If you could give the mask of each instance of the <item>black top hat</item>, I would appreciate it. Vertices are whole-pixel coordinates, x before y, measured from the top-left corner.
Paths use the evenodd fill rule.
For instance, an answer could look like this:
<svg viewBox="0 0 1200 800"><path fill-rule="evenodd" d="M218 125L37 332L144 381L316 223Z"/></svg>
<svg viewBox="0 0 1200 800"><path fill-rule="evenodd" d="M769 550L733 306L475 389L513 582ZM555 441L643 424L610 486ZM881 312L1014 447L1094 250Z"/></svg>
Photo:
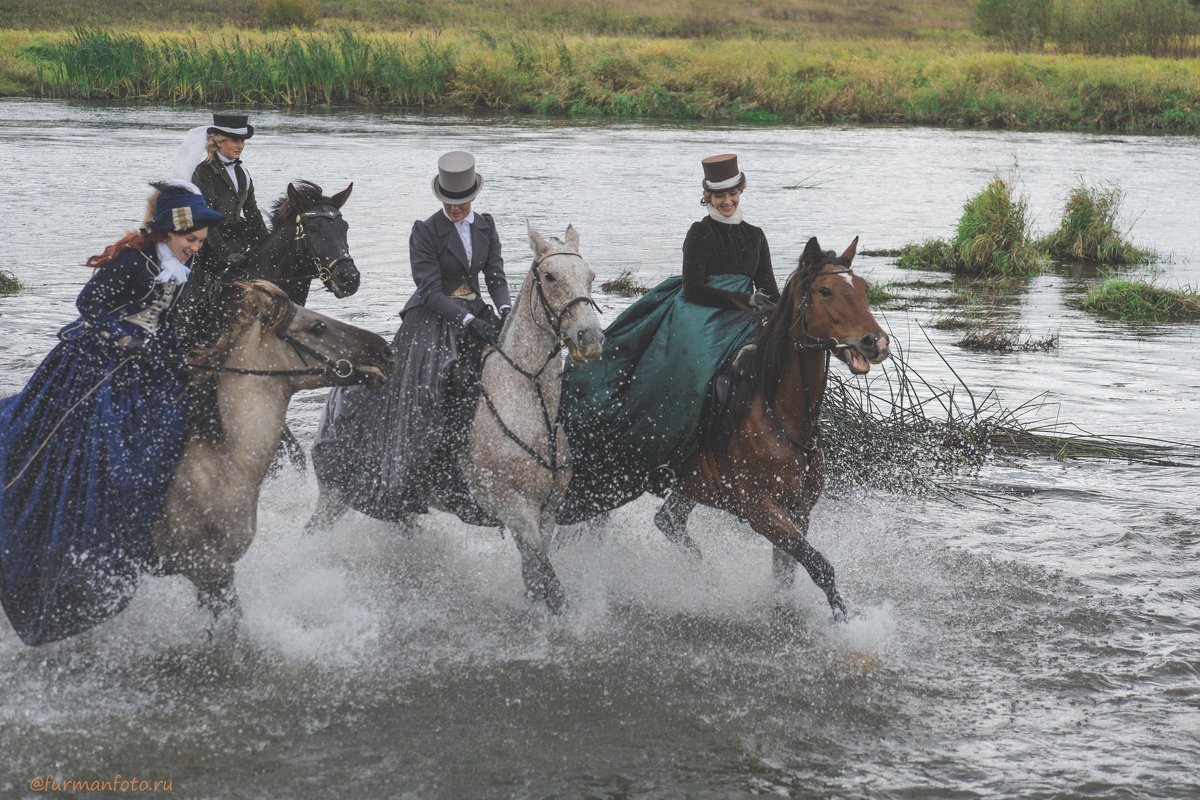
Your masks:
<svg viewBox="0 0 1200 800"><path fill-rule="evenodd" d="M220 113L213 113L213 125L207 129L208 134L221 133L227 136L245 139L251 138L254 133L254 127L248 124L248 116L244 114Z"/></svg>
<svg viewBox="0 0 1200 800"><path fill-rule="evenodd" d="M704 172L703 188L708 191L719 192L734 188L744 179L744 175L739 171L736 154L722 154L705 158L701 161Z"/></svg>

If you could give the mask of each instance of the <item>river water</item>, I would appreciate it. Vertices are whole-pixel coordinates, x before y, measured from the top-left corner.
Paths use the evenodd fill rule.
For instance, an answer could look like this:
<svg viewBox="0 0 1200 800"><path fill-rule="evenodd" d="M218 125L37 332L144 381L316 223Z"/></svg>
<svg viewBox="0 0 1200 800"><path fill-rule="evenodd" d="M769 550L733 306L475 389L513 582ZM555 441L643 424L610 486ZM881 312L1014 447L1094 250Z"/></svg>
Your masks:
<svg viewBox="0 0 1200 800"><path fill-rule="evenodd" d="M989 464L975 481L995 499L917 497L841 488L817 505L811 539L836 567L852 620L835 626L823 597L805 578L781 596L771 582L769 545L728 515L702 510L691 523L707 559L694 566L655 531L647 497L619 510L596 532L565 537L552 555L573 606L557 620L526 604L512 540L434 513L407 539L382 524L353 514L321 538L299 533L316 498L313 476L289 470L266 483L257 540L237 569L250 647L235 652L212 646L189 584L178 578L147 578L129 609L107 624L69 641L30 650L0 620L0 797L29 797L35 778L171 780L170 796L196 798L481 797L1200 798L1200 528L1195 469L1115 462L1008 459ZM528 264L527 224L559 237L571 222L601 282L628 268L646 284L677 273L683 234L698 216L699 159L735 150L751 183L742 201L747 219L765 228L783 279L810 235L839 252L856 236L872 251L951 234L964 202L997 174L1013 178L1038 232L1055 227L1068 191L1081 180L1120 185L1131 239L1165 256L1152 273L1164 286L1200 285L1200 237L1194 191L1200 156L1196 138L872 128L715 127L380 114L255 112L257 132L244 153L265 209L294 177L355 191L344 209L363 288L344 302L315 291L310 306L389 336L412 286L405 253L411 223L437 209L428 187L441 152L471 149L487 182L475 208L496 215L512 277ZM149 178L170 174L182 132L206 118L188 110L0 100L0 268L18 274L28 289L0 302L0 392L16 392L48 349L89 272L78 264L139 219ZM988 313L1060 344L1049 352L977 355L954 346L958 333L932 329L954 287L933 288L878 313L926 380L995 395L1010 409L1037 397L1036 418L1112 435L1194 443L1200 418L1197 325L1137 327L1090 318L1071 305L1096 273L1060 266L997 299ZM860 256L855 269L874 282L944 281L944 275L899 270L888 256ZM292 428L311 442L324 394L313 391L292 402ZM629 301L596 291L608 321ZM1195 450L1177 446L1169 454L1194 461Z"/></svg>

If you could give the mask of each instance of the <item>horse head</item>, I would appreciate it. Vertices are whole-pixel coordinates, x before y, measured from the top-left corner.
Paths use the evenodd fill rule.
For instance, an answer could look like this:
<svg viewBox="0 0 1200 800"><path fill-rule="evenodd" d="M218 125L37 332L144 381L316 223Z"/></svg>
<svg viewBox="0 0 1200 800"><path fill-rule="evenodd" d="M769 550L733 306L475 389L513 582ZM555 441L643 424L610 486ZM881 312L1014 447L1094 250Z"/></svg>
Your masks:
<svg viewBox="0 0 1200 800"><path fill-rule="evenodd" d="M579 253L579 236L570 224L563 240L543 236L529 224L528 231L534 259L522 293L528 297L529 312L538 326L552 331L567 344L571 357L578 362L593 360L601 355L604 339L603 330L591 292L595 274L588 263Z"/></svg>
<svg viewBox="0 0 1200 800"><path fill-rule="evenodd" d="M789 282L785 296L791 315L789 334L800 349L829 349L857 375L869 372L871 365L880 363L890 355L889 339L870 311L867 300L867 281L853 273L851 266L857 247L857 236L840 257L832 251L823 251L815 236L807 242L798 267Z"/></svg>
<svg viewBox="0 0 1200 800"><path fill-rule="evenodd" d="M360 384L381 385L394 368L393 354L386 341L375 333L344 323L293 303L282 289L269 281L236 281L226 300L223 331L214 344L192 355L193 366L205 373L229 373L286 379L291 391L327 386Z"/></svg>
<svg viewBox="0 0 1200 800"><path fill-rule="evenodd" d="M317 277L338 299L354 294L359 287L360 274L350 254L347 238L348 226L339 211L352 192L353 183L331 197L324 196L321 187L309 181L302 180L288 185L286 194L274 205L272 213L274 240L285 231L292 231L290 257L269 250L260 262L259 276L277 283L304 282L303 296L307 296L307 282Z"/></svg>

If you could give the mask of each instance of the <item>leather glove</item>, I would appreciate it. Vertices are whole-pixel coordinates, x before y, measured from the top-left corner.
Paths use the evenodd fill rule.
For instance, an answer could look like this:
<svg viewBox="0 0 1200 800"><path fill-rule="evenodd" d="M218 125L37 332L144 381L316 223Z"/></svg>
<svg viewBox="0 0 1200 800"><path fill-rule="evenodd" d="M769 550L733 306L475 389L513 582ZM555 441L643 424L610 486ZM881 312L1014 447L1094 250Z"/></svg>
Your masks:
<svg viewBox="0 0 1200 800"><path fill-rule="evenodd" d="M467 325L468 332L487 343L494 345L497 343L499 332L499 327L494 320L480 316L475 316Z"/></svg>
<svg viewBox="0 0 1200 800"><path fill-rule="evenodd" d="M753 292L750 298L750 304L753 309L757 311L769 311L774 309L776 305L763 290L760 289Z"/></svg>

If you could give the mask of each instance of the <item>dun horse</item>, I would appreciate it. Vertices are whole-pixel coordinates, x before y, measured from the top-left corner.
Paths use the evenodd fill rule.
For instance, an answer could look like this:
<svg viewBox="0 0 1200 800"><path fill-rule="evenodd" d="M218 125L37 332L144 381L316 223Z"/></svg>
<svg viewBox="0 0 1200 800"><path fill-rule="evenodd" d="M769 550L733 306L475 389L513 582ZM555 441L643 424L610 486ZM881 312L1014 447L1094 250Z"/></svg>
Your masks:
<svg viewBox="0 0 1200 800"><path fill-rule="evenodd" d="M202 603L220 617L225 612L239 610L233 583L234 566L250 545L254 535L260 489L281 437L289 401L297 390L358 383L382 383L391 366L391 350L380 336L295 305L280 288L266 282L237 282L240 297L228 301L222 332L214 344L191 357L200 380L213 380L223 428L219 440L194 438L188 442L170 485L164 507L151 538L166 574L182 574L196 585Z"/></svg>
<svg viewBox="0 0 1200 800"><path fill-rule="evenodd" d="M698 549L685 530L687 512L697 502L737 514L774 545L775 575L789 583L799 562L826 595L836 618L845 619L845 607L837 589L833 567L807 540L809 517L823 487L823 461L818 445L818 420L831 354L846 363L854 374L863 374L889 356L888 338L867 307L866 282L851 271L858 238L838 257L831 251L822 251L816 238L809 239L797 269L787 282L780 301L757 340L751 367L755 386L742 407L733 409L732 436L724 451L703 448L690 459L674 492L655 520L671 540L695 553Z"/></svg>
<svg viewBox="0 0 1200 800"><path fill-rule="evenodd" d="M563 345L577 362L600 357L604 336L591 294L594 272L579 253L578 233L569 225L564 240L543 237L530 226L527 233L535 256L498 345L483 364L480 394L463 459L463 471L476 503L512 532L522 559L522 571L527 595L557 613L564 607L565 595L547 554L556 523L556 514L571 478L569 446L557 417L560 399Z"/></svg>

